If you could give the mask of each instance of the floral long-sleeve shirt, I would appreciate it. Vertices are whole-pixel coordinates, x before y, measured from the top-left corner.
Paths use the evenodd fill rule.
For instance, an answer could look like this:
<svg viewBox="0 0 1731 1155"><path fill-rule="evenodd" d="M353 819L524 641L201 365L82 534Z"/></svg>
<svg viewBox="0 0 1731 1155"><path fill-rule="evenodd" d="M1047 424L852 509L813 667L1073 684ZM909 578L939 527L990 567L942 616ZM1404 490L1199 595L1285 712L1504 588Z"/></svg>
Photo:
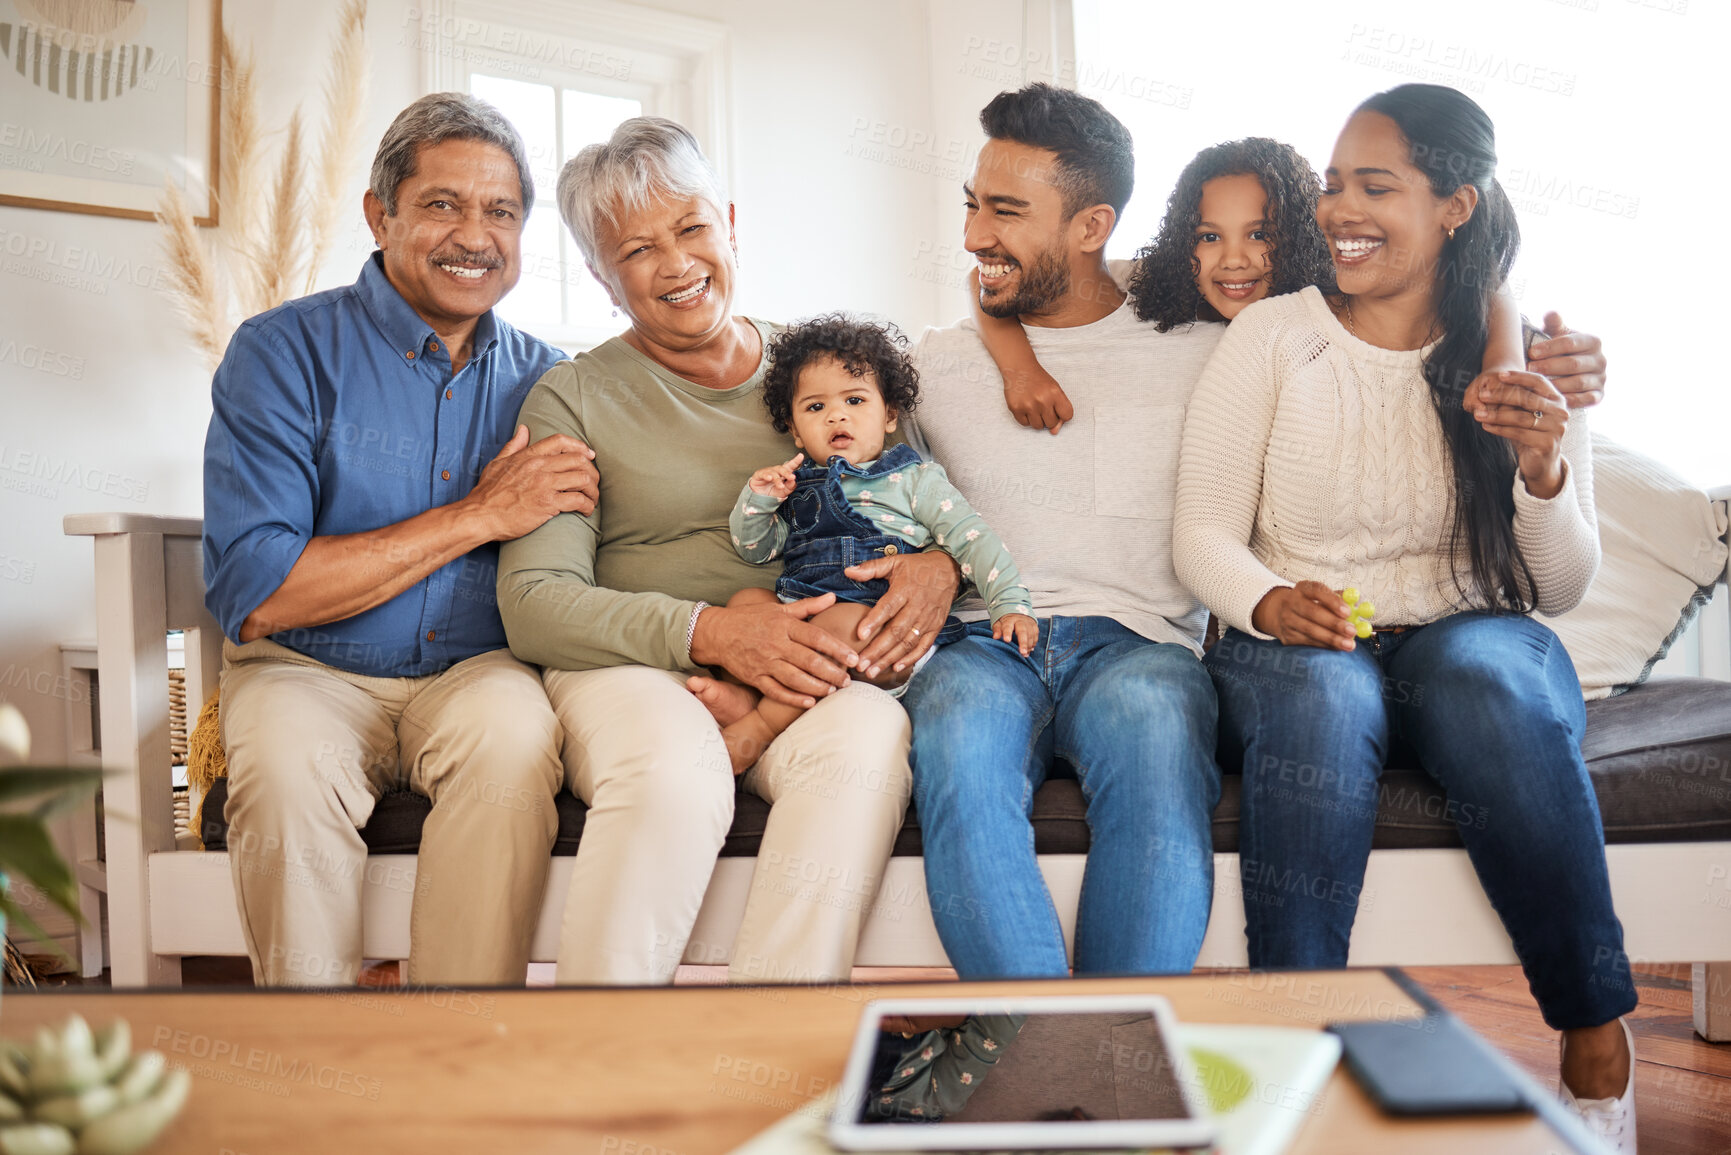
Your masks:
<svg viewBox="0 0 1731 1155"><path fill-rule="evenodd" d="M951 483L941 465L921 461L888 473L874 473L870 463L856 468L843 463L837 478L852 509L886 533L902 538L918 550L934 544L957 560L964 582L970 582L981 593L992 621L1012 612L1032 616L1032 599L1005 545ZM740 556L755 564L765 564L782 556L791 530L786 516L775 516L782 505L774 497L755 493L748 484L743 488L730 518L731 533Z"/></svg>
<svg viewBox="0 0 1731 1155"><path fill-rule="evenodd" d="M1026 1015L975 1015L956 1028L936 1029L911 1037L883 1086L875 1087L865 1112L868 1119L938 1122L961 1111L977 1088L1021 1031Z"/></svg>

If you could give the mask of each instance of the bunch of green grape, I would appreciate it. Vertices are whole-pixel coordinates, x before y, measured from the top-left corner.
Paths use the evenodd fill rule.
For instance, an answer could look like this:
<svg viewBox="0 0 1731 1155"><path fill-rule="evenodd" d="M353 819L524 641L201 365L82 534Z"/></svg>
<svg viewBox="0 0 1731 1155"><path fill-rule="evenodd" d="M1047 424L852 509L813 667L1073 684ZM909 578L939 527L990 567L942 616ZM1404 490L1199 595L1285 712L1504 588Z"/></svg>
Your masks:
<svg viewBox="0 0 1731 1155"><path fill-rule="evenodd" d="M1376 613L1374 604L1368 600L1361 600L1359 590L1355 587L1348 587L1341 592L1341 597L1351 612L1351 619L1357 637L1361 639L1369 638L1373 631L1369 621Z"/></svg>

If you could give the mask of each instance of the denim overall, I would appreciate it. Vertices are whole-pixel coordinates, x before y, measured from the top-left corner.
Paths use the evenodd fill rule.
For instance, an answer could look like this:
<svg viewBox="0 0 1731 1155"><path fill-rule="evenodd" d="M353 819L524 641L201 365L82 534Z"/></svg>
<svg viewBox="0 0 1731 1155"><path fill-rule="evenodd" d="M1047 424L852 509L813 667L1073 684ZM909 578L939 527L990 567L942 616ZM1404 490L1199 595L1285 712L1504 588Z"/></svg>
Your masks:
<svg viewBox="0 0 1731 1155"><path fill-rule="evenodd" d="M838 480L843 471L856 477L873 478L920 466L920 455L904 444L886 451L874 464L862 470L836 454L827 465L808 464L795 470L796 488L776 513L789 522L790 532L783 552L784 566L774 592L785 601L833 593L839 601L873 605L888 592L889 582L882 578L859 583L845 576L844 569L880 557L920 551L904 539L881 529L852 508ZM961 639L966 627L952 615L939 636L939 645Z"/></svg>

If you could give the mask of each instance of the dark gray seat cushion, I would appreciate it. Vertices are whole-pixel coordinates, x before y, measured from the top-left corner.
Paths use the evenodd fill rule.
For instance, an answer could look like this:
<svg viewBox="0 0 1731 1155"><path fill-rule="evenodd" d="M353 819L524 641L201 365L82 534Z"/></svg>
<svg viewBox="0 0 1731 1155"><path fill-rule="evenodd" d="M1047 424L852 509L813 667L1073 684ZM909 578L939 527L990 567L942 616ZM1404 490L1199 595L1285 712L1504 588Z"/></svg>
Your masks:
<svg viewBox="0 0 1731 1155"><path fill-rule="evenodd" d="M1650 682L1617 697L1587 703L1588 728L1583 748L1598 797L1607 843L1731 840L1731 682L1687 678ZM1381 780L1375 847L1381 849L1460 846L1457 828L1445 796L1402 749L1396 749ZM1042 854L1085 854L1089 841L1083 796L1073 778L1049 780L1034 797L1035 850ZM426 798L404 791L385 794L361 835L372 853L414 853L430 806ZM770 808L756 795L738 794L733 822L722 856L755 856ZM1225 767L1222 798L1213 818L1215 850L1237 851L1241 780L1236 767ZM557 797L559 824L554 855L575 855L587 808L567 791ZM225 849L227 781L219 779L204 807L202 840L209 850ZM893 851L900 857L923 853L917 815L911 807Z"/></svg>

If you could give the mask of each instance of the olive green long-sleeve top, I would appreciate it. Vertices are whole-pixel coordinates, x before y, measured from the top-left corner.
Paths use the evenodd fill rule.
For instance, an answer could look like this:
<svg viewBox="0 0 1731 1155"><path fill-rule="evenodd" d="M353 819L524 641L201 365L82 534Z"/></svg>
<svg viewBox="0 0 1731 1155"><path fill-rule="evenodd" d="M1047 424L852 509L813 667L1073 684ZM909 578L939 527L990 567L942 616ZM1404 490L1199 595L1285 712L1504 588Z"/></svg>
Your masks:
<svg viewBox="0 0 1731 1155"><path fill-rule="evenodd" d="M780 567L753 565L740 557L731 540L729 518L736 495L754 470L794 456L792 437L774 432L761 398L763 363L751 378L730 390L711 389L678 377L617 337L551 369L529 393L519 416L535 441L556 433L575 437L594 449L600 496L593 514L561 513L525 537L502 544L497 597L511 650L525 661L556 668L578 670L632 664L675 670L694 669L685 638L696 601L722 604L742 587L772 588ZM767 345L777 327L753 319Z"/></svg>

